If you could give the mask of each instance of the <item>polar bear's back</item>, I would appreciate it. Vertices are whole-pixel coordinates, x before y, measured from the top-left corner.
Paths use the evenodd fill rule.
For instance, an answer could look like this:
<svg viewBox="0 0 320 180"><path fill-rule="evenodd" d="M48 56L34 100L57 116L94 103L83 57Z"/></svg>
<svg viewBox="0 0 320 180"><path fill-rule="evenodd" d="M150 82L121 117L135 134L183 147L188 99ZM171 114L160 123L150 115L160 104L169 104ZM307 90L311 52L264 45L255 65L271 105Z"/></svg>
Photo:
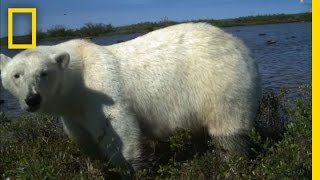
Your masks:
<svg viewBox="0 0 320 180"><path fill-rule="evenodd" d="M107 47L114 55L120 59L121 75L123 77L125 94L140 120L149 127L154 127L150 133L159 136L168 134L168 130L173 130L178 127L192 129L198 129L209 124L215 124L217 133L228 131L238 131L248 129L254 116L260 94L260 90L258 74L255 62L244 44L238 39L213 26L202 23L186 23L155 31L127 42Z"/></svg>

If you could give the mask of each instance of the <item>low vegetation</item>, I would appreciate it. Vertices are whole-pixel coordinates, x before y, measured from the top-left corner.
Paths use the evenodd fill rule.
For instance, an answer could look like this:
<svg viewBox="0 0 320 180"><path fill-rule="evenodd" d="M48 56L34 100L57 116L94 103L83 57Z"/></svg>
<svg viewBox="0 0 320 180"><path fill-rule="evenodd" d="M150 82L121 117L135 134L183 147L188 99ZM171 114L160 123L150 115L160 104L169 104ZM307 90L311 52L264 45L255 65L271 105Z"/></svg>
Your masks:
<svg viewBox="0 0 320 180"><path fill-rule="evenodd" d="M148 166L135 175L135 179L311 179L311 87L306 86L295 100L287 98L287 90L283 90L279 93L269 93L264 96L256 122L256 126L249 135L248 139L251 145L249 157L242 157L234 156L229 159L221 159L218 150L208 136L198 137L193 137L189 132L182 130L177 131L174 135L163 141L154 141L146 142L146 149L150 150L151 154ZM116 171L106 162L91 159L81 153L76 145L66 137L57 118L51 117L41 117L30 115L26 115L13 119L6 117L4 113L0 113L0 170L1 178L20 179L115 179L119 177Z"/></svg>
<svg viewBox="0 0 320 180"><path fill-rule="evenodd" d="M59 25L53 27L49 29L45 32L39 31L37 33L37 40L40 41L61 40L65 40L75 38L85 38L95 36L106 36L118 34L145 33L158 29L184 22L179 22L171 21L166 17L157 22L145 22L126 26L116 27L110 24L94 23L87 23L82 27L78 29L69 29L63 26ZM206 22L220 27L237 26L249 25L264 24L290 23L295 22L311 22L312 18L312 13L300 13L298 14L286 14L264 15L242 17L230 19L219 19L221 20L209 19L194 20L191 22ZM18 36L14 37L14 43L31 43L31 34L23 36ZM8 41L6 36L0 40L0 45L6 45Z"/></svg>

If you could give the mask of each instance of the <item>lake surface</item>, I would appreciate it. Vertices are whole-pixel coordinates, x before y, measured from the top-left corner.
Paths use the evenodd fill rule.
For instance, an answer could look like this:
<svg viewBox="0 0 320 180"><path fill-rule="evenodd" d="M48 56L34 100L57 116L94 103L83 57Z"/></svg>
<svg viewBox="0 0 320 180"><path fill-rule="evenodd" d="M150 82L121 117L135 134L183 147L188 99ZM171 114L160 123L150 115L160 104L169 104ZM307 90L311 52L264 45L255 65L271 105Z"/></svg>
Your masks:
<svg viewBox="0 0 320 180"><path fill-rule="evenodd" d="M310 21L305 23L274 24L268 25L264 25L244 26L224 28L224 30L243 40L253 52L258 63L259 69L261 75L263 90L265 91L278 90L285 85L294 93L301 85L311 83L311 31L311 25ZM6 113L10 116L16 116L22 113L16 100L6 91L0 85L0 99L5 101L0 106L0 110ZM108 45L136 38L143 34L139 33L126 35L117 35L109 37L96 37L91 40L94 42L101 45ZM17 50L8 50L7 47L1 47L0 52L12 57L20 51ZM57 41L53 42L39 43L42 45L53 44L60 43Z"/></svg>

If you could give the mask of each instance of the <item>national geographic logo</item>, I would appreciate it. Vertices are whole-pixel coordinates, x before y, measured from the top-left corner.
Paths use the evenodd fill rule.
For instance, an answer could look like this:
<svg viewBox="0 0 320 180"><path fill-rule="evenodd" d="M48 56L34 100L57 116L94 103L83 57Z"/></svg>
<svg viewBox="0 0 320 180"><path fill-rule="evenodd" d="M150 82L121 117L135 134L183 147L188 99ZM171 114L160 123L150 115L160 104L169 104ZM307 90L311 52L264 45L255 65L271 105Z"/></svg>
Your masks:
<svg viewBox="0 0 320 180"><path fill-rule="evenodd" d="M36 8L8 8L8 49L25 49L36 48ZM31 44L14 44L13 41L13 20L14 22L13 15L15 13L25 13L23 14L31 13L31 19L32 17L31 26L31 31L32 39Z"/></svg>

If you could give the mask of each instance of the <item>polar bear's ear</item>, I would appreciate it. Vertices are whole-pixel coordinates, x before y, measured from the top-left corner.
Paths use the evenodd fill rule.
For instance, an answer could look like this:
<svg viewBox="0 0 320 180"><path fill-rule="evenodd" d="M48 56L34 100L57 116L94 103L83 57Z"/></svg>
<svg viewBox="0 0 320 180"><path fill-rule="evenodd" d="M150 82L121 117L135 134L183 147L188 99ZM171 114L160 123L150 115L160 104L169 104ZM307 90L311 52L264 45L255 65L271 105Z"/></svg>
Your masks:
<svg viewBox="0 0 320 180"><path fill-rule="evenodd" d="M64 69L68 67L70 59L70 57L69 53L65 52L60 52L62 53L55 54L53 58L57 64L58 64L61 69Z"/></svg>
<svg viewBox="0 0 320 180"><path fill-rule="evenodd" d="M0 54L0 71L2 71L2 70L5 66L11 59L11 58L3 54Z"/></svg>

